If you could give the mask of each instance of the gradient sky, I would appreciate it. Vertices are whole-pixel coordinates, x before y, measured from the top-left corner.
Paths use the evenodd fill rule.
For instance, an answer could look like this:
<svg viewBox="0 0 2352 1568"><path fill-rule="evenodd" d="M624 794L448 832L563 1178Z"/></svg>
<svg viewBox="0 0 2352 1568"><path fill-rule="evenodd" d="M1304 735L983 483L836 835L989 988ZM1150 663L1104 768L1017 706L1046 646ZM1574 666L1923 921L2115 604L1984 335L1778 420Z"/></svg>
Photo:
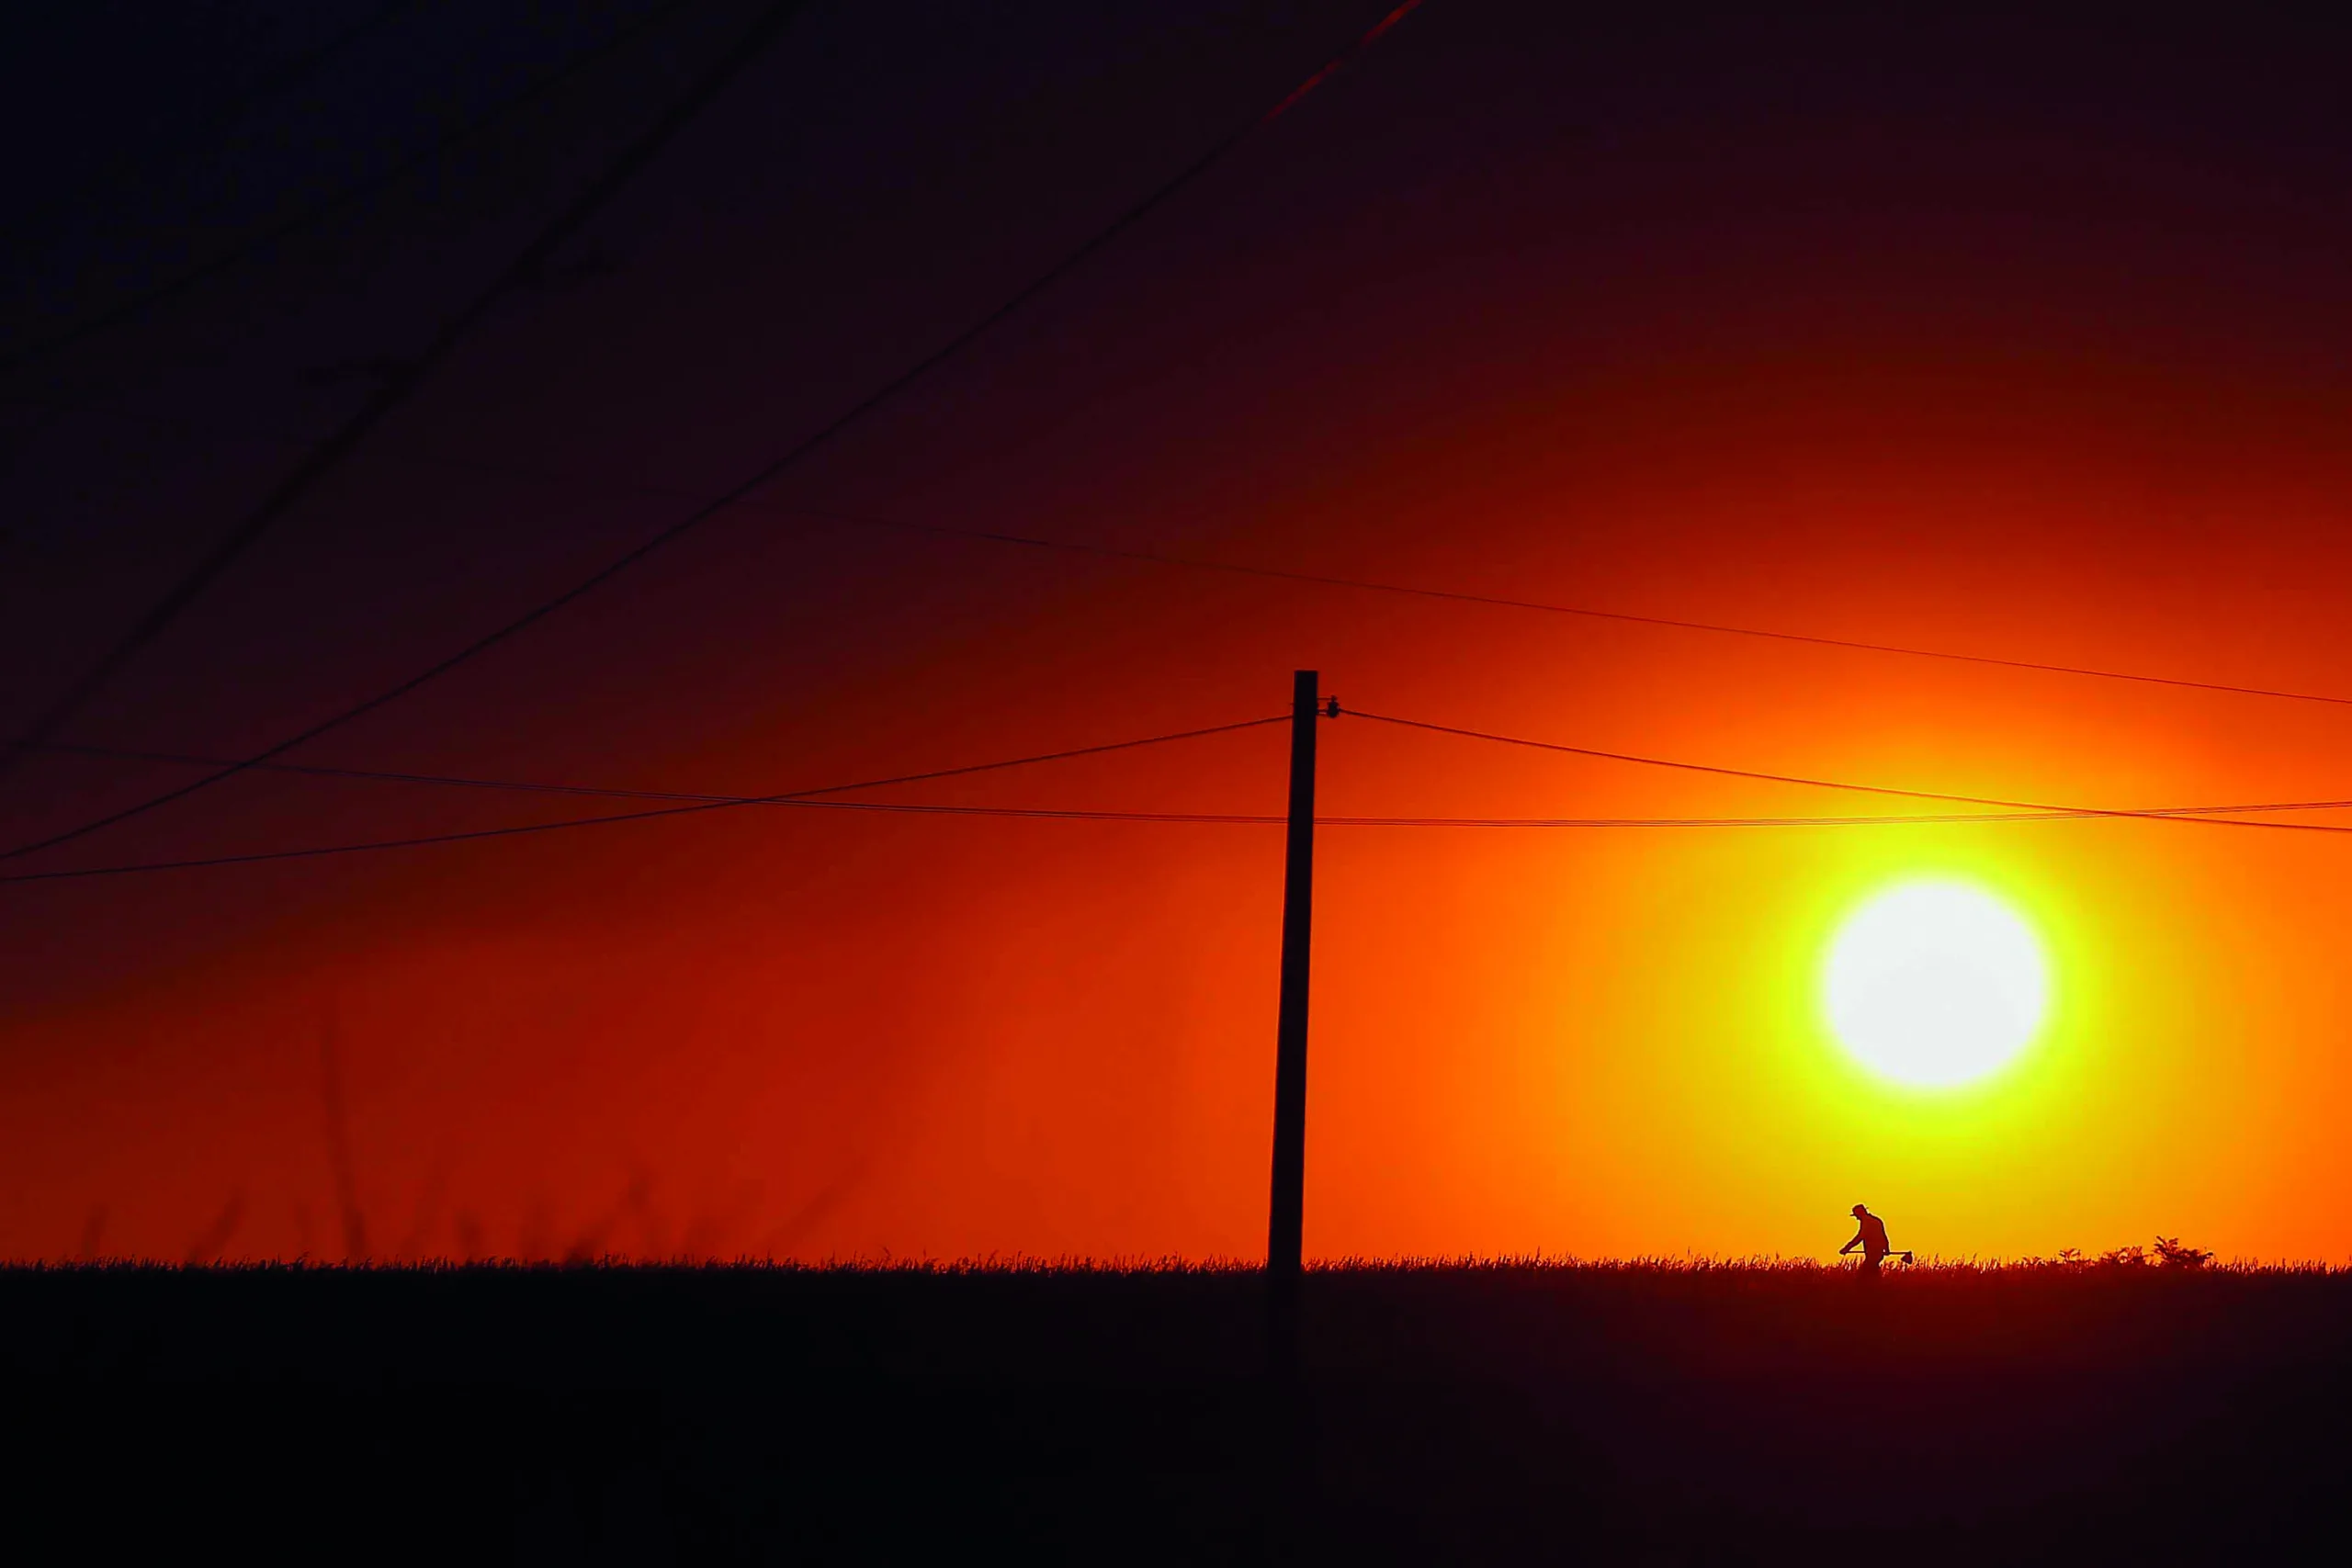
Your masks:
<svg viewBox="0 0 2352 1568"><path fill-rule="evenodd" d="M2243 11L2221 24L1721 14L1430 0L1359 62L1012 319L746 504L492 654L298 754L322 765L752 794L1013 756L1276 714L1297 666L1362 708L1608 750L1936 791L2120 807L2352 797L2352 709L1582 619L824 522L795 506L1792 632L2352 697L2347 121L2332 41ZM1263 1247L1281 857L1279 829L757 811L340 859L0 886L0 1255L342 1252L335 1126L375 1252L1250 1255ZM2352 843L2326 835L2078 820L1916 827L1522 831L1327 829L1320 840L1306 1233L1310 1254L1828 1252L1863 1200L1907 1247L1956 1255L2102 1247L2177 1233L2231 1256L2352 1254L2344 1139ZM511 299L361 451L74 720L76 741L216 757L247 754L409 674L636 545L949 340L1376 21L1389 4L966 6L817 3L571 247L561 285ZM0 722L27 725L369 389L335 367L412 352L741 31L754 7L713 0L666 15L618 5L551 27L522 6L397 9L282 87L268 76L377 7L227 6L169 24L78 8L7 63L9 178L31 215L0 291ZM2034 923L2053 964L2053 1021L2016 1069L1972 1091L1906 1095L1850 1066L1818 1020L1818 964L1841 914L1908 875L1973 880ZM1881 814L1899 803L1504 749L1342 718L1324 731L1323 808L1335 815L1655 817ZM446 831L582 814L580 801L252 775L9 868L50 870ZM1276 813L1284 743L1273 728L894 792L930 802ZM0 784L6 842L32 840L188 776L176 767L43 755ZM519 111L315 224L265 240L291 210L394 165L536 80L571 72ZM195 265L249 248L215 277L58 349L40 344Z"/></svg>

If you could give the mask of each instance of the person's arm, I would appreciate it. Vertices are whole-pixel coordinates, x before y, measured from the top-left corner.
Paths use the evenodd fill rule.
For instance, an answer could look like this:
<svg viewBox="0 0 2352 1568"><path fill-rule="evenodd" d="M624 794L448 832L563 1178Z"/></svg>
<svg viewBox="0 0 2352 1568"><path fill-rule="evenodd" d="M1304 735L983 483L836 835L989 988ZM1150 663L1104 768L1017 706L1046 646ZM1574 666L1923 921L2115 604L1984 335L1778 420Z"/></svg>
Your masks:
<svg viewBox="0 0 2352 1568"><path fill-rule="evenodd" d="M1849 1253L1857 1247L1862 1244L1864 1238L1862 1233L1858 1229L1856 1236L1839 1249L1839 1257Z"/></svg>

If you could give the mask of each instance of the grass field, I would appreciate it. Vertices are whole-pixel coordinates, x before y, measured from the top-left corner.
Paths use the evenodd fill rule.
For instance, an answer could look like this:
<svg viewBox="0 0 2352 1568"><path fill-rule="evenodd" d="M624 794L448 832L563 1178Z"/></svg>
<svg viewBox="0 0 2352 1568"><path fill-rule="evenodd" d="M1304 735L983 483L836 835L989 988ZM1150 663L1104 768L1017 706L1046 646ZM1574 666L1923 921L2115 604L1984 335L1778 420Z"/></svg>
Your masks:
<svg viewBox="0 0 2352 1568"><path fill-rule="evenodd" d="M1262 1280L1251 1270L1207 1268L910 1267L19 1268L0 1272L17 1461L7 1472L14 1519L167 1548L219 1530L319 1544L324 1555L447 1553L569 1561L960 1560L1010 1548L1042 1561L1771 1561L1859 1555L1899 1562L2244 1560L2285 1554L2306 1528L2333 1528L2352 1474L2352 1272L2124 1262L1893 1269L1875 1283L1807 1264L1368 1263L1312 1271L1303 1292L1304 1371L1294 1381L1268 1371Z"/></svg>

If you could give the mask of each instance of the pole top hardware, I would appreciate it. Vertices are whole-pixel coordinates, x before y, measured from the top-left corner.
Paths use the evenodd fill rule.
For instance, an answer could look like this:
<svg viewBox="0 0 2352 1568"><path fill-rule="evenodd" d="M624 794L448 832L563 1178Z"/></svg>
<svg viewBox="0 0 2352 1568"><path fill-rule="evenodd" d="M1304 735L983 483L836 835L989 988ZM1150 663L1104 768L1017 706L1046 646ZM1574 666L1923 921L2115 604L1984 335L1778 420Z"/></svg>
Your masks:
<svg viewBox="0 0 2352 1568"><path fill-rule="evenodd" d="M1340 700L1336 695L1327 699L1320 710L1321 716L1328 718L1335 718L1340 716L1341 710Z"/></svg>

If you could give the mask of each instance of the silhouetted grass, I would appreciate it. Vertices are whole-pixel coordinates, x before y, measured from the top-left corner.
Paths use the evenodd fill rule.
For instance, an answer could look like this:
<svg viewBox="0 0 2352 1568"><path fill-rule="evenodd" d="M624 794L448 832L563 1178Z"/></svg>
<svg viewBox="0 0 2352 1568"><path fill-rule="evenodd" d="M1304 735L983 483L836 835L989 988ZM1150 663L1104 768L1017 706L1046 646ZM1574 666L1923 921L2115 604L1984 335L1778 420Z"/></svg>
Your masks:
<svg viewBox="0 0 2352 1568"><path fill-rule="evenodd" d="M2352 1270L2199 1262L2177 1243L2097 1259L1927 1260L1870 1281L1807 1259L1352 1258L1311 1269L1303 1291L1304 1371L1295 1383L1268 1374L1261 1276L1243 1265L1176 1259L868 1259L834 1264L436 1261L412 1265L91 1263L0 1269L1 1357L20 1428L46 1438L8 1480L34 1512L130 1495L180 1520L261 1483L293 1523L389 1532L415 1552L456 1538L629 1558L927 1557L1011 1546L1046 1558L1211 1560L1441 1560L1510 1556L1751 1560L1881 1548L1905 1562L2276 1554L2352 1473L2338 1414L2352 1385Z"/></svg>

